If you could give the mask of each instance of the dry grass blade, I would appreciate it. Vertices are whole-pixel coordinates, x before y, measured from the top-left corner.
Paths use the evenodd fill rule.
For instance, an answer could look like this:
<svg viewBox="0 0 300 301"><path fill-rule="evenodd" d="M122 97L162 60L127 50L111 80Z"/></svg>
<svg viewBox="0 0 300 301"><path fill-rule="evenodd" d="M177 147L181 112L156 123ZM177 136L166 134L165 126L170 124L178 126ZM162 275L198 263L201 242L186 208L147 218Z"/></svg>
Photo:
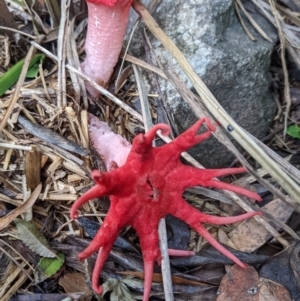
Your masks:
<svg viewBox="0 0 300 301"><path fill-rule="evenodd" d="M280 42L280 56L281 58L284 77L284 97L286 102L286 106L284 115L285 119L285 124L284 135L286 134L287 124L291 103L289 84L289 80L287 67L285 55L286 49L289 51L296 64L300 67L299 53L299 49L293 49L291 46L298 48L300 47L300 40L291 29L284 24L282 18L276 8L276 6L273 0L268 0L270 5L260 0L252 0L252 1L266 18L277 28L279 36ZM272 15L268 12L271 11Z"/></svg>
<svg viewBox="0 0 300 301"><path fill-rule="evenodd" d="M37 187L30 196L25 203L11 212L4 217L2 218L0 218L0 230L1 230L8 226L16 217L25 212L30 208L32 207L35 202L38 198L40 194L42 188L42 184L39 184Z"/></svg>
<svg viewBox="0 0 300 301"><path fill-rule="evenodd" d="M34 272L35 270L30 264L22 255L23 254L21 254L9 244L3 240L1 238L0 242L9 248L20 257L23 261L24 262L25 262L28 267Z"/></svg>
<svg viewBox="0 0 300 301"><path fill-rule="evenodd" d="M75 38L74 31L74 25L76 18L74 17L69 23L68 30L67 51L67 56L69 64L80 70L80 64L78 54L76 48ZM84 82L82 79L72 72L70 72L70 74L72 81L73 86L75 93L75 100L78 105L80 104L80 98L82 97L83 99L84 109L88 109L88 105L87 94Z"/></svg>
<svg viewBox="0 0 300 301"><path fill-rule="evenodd" d="M208 286L208 285L199 281L195 281L187 279L177 276L172 276L172 281L175 285L176 284L197 285ZM132 276L137 277L141 279L144 279L144 273L142 272L124 271L118 272L118 274L119 274L127 276ZM162 275L158 273L153 273L153 282L157 282L159 283L163 281Z"/></svg>
<svg viewBox="0 0 300 301"><path fill-rule="evenodd" d="M162 258L161 262L163 282L165 297L165 301L171 301L174 299L172 286L170 265L168 252L167 235L165 219L164 218L160 220L158 232L159 232L160 247ZM143 82L142 76L138 66L133 65L133 67L137 83L138 90L139 92L140 100L144 122L145 130L149 131L153 125L147 94L148 94Z"/></svg>
<svg viewBox="0 0 300 301"><path fill-rule="evenodd" d="M275 3L276 7L280 12L280 13L288 19L293 23L299 27L300 27L299 13L292 12L291 10L284 7L277 3Z"/></svg>
<svg viewBox="0 0 300 301"><path fill-rule="evenodd" d="M5 253L14 263L27 277L29 279L34 283L34 280L21 264L19 264L17 260L8 252L3 248L0 245L0 248L1 252ZM35 270L30 266L29 266L32 273Z"/></svg>
<svg viewBox="0 0 300 301"><path fill-rule="evenodd" d="M236 0L236 2L248 19L249 21L252 25L262 37L271 43L273 43L273 42L266 34L261 28L254 20L248 12L247 12L242 3L241 0Z"/></svg>
<svg viewBox="0 0 300 301"><path fill-rule="evenodd" d="M300 40L296 34L293 32L297 31L296 32L298 31L297 27L290 25L286 26L288 24L284 23L283 17L280 16L278 10L276 16L280 19L280 23L282 27L281 29L288 43L287 44L287 49L289 45L299 50L300 46ZM252 0L253 3L258 9L262 14L264 16L277 28L277 24L275 18L275 16L271 13L272 9L269 4L261 0ZM297 67L300 67L299 63Z"/></svg>
<svg viewBox="0 0 300 301"><path fill-rule="evenodd" d="M276 8L275 4L273 0L269 0L270 6L275 19L276 25L278 31L280 42L280 53L282 65L284 76L284 96L286 103L285 116L285 124L284 135L286 135L288 116L289 118L289 113L291 105L290 90L289 77L287 68L286 57L286 39L282 29L280 20L279 19L279 15Z"/></svg>
<svg viewBox="0 0 300 301"><path fill-rule="evenodd" d="M145 128L145 131L149 131L153 125L151 120L152 120L151 114L148 101L148 92L145 87L139 67L133 64L133 68L137 84L139 95L141 105L143 120Z"/></svg>
<svg viewBox="0 0 300 301"><path fill-rule="evenodd" d="M248 29L244 22L239 10L239 7L236 0L235 2L235 10L237 14L239 20L244 30L249 37L252 41L256 41L255 37L254 37Z"/></svg>
<svg viewBox="0 0 300 301"><path fill-rule="evenodd" d="M271 158L278 163L283 170L284 171L288 174L299 184L300 184L300 171L286 160L287 159L284 159L275 152L268 147L263 143L255 137L249 133L247 133Z"/></svg>
<svg viewBox="0 0 300 301"><path fill-rule="evenodd" d="M13 149L17 150L32 151L32 147L30 146L17 145L12 143L4 143L0 142L0 148Z"/></svg>
<svg viewBox="0 0 300 301"><path fill-rule="evenodd" d="M11 299L12 295L16 293L16 292L23 284L27 279L27 277L23 270L25 268L25 264L21 264L22 269L16 268L13 273L11 273L7 279L5 287L4 284L0 289L0 297L1 295L1 294L5 294L2 298L1 296L1 301L8 301ZM30 269L26 270L27 274L31 273ZM7 289L9 290L4 290Z"/></svg>
<svg viewBox="0 0 300 301"><path fill-rule="evenodd" d="M13 28L2 26L0 26L0 30L3 29L1 30L6 30L12 32L14 32L27 37L31 39L35 40L38 38L35 36L31 35L27 33Z"/></svg>
<svg viewBox="0 0 300 301"><path fill-rule="evenodd" d="M142 4L138 0L133 0L133 8L141 15L145 23L154 36L157 38L174 57L185 72L195 88L207 108L212 114L222 125L226 129L230 129L230 133L251 156L262 166L266 169L269 173L290 195L294 200L300 203L299 194L300 196L300 188L286 173L282 172L281 168L272 160L265 153L249 136L245 134L243 130L228 114L221 106L207 87L195 72L189 63L176 46L159 27L158 25Z"/></svg>
<svg viewBox="0 0 300 301"><path fill-rule="evenodd" d="M57 98L57 106L59 107L64 106L67 104L66 97L66 74L65 63L66 55L65 51L66 47L66 42L69 14L70 0L64 0L62 1L61 12L62 10L61 15L59 31L58 40L58 77L57 81L58 85Z"/></svg>
<svg viewBox="0 0 300 301"><path fill-rule="evenodd" d="M79 197L75 194L72 194L68 193L64 194L56 193L50 193L52 194L48 194L46 198L45 196L45 200L54 201L74 201ZM18 199L20 200L24 198L23 194L17 194L15 198L16 198L15 203ZM40 199L43 199L43 195L45 194L41 194L37 197Z"/></svg>
<svg viewBox="0 0 300 301"><path fill-rule="evenodd" d="M120 57L123 58L125 58L125 60L141 67L144 69L151 71L157 74L162 77L162 78L167 79L167 78L164 72L160 69L145 62L131 55L127 54L121 53Z"/></svg>
<svg viewBox="0 0 300 301"><path fill-rule="evenodd" d="M59 26L60 14L60 7L57 1L55 0L45 0L45 3L48 11L51 18L52 23L53 27L53 28L57 28Z"/></svg>
<svg viewBox="0 0 300 301"><path fill-rule="evenodd" d="M22 191L20 187L16 184L6 177L6 174L0 171L0 180L3 184L4 185L10 189L14 192L20 192Z"/></svg>
<svg viewBox="0 0 300 301"><path fill-rule="evenodd" d="M3 164L3 170L7 170L9 165L10 160L11 162L12 151L13 151L12 149L8 149L6 153L5 158Z"/></svg>
<svg viewBox="0 0 300 301"><path fill-rule="evenodd" d="M67 34L68 39L66 44L67 48L67 57L68 61L72 66L76 66L74 59L73 53L77 51L72 51L74 50L72 41L74 41L74 30L73 32L74 23L72 22L71 21L68 27L68 36ZM75 94L74 99L74 101L77 105L78 106L80 105L81 91L80 86L77 75L72 72L70 72L70 76L73 88Z"/></svg>

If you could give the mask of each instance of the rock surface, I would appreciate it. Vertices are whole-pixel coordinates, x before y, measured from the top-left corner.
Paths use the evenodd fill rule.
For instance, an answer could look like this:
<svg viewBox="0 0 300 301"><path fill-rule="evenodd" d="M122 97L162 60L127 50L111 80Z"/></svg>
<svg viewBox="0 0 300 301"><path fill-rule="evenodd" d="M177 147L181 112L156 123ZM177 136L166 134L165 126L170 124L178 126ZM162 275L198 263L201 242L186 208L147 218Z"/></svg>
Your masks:
<svg viewBox="0 0 300 301"><path fill-rule="evenodd" d="M257 40L254 42L247 36L235 14L233 0L163 0L153 15L159 25L178 47L224 108L236 121L240 125L259 139L265 135L269 125L275 115L276 106L269 89L269 77L268 73L271 55L274 45L264 39L245 21L248 28ZM169 82L159 79L160 89L163 98L167 100L175 119L179 132L185 130L197 119L188 106ZM206 167L218 167L230 164L234 157L228 150L214 139L211 140L192 150L191 154ZM193 87L172 57L157 40L150 35L152 45L157 55L163 64L164 68L173 68L185 82L188 88ZM272 40L277 41L276 30L259 14L255 14L255 19ZM132 52L139 57L143 57L140 39L136 38L131 47ZM151 92L155 92L156 87L152 86ZM146 6L148 1L143 1Z"/></svg>

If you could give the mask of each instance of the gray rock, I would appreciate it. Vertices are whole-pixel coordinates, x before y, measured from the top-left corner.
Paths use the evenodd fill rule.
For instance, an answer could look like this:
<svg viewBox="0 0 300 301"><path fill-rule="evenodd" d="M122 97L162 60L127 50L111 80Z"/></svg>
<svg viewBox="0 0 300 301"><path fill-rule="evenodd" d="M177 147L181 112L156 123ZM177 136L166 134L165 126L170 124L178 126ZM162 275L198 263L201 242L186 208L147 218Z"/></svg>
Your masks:
<svg viewBox="0 0 300 301"><path fill-rule="evenodd" d="M246 22L248 28L258 41L252 42L245 33L235 14L232 0L163 0L154 15L159 25L178 47L221 104L236 122L258 138L262 138L266 133L275 113L276 106L269 89L269 77L268 72L270 65L270 58L274 45L264 39ZM172 111L176 123L180 132L188 128L196 119L195 115L169 82L159 79L162 98L166 99ZM206 167L218 167L228 165L235 157L224 147L213 138L209 141L192 149L191 154ZM172 57L156 39L152 37L151 41L155 51L165 68L173 68L185 82L188 88L194 89L183 72ZM255 19L271 39L277 40L276 33L272 26L261 16L255 13ZM136 39L130 50L136 55L143 56L140 40ZM155 90L153 85L151 92Z"/></svg>

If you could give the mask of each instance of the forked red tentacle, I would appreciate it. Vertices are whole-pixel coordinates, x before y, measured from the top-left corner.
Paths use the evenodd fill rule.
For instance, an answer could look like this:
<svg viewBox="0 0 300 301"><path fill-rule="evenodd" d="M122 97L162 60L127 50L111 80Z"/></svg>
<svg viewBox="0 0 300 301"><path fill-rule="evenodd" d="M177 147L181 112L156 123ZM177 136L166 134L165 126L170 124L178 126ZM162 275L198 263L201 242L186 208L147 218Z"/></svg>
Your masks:
<svg viewBox="0 0 300 301"><path fill-rule="evenodd" d="M210 233L206 230L204 226L199 223L200 224L196 226L198 227L192 227L204 238L216 249L228 258L230 259L238 265L243 268L245 268L248 266L242 262L233 254L224 247L217 241L216 241Z"/></svg>
<svg viewBox="0 0 300 301"><path fill-rule="evenodd" d="M98 185L96 185L83 194L72 206L70 211L70 215L72 219L74 219L78 217L78 215L77 210L84 204L91 200L91 199L98 198L104 195L103 192L103 188Z"/></svg>
<svg viewBox="0 0 300 301"><path fill-rule="evenodd" d="M100 229L96 235L91 242L88 247L78 254L78 256L79 260L83 260L89 257L93 254L103 246L107 243L107 240L101 239L101 235L103 234L103 230Z"/></svg>
<svg viewBox="0 0 300 301"><path fill-rule="evenodd" d="M136 157L134 153L140 154L142 155L148 153L152 148L152 143L158 130L161 130L163 135L169 135L170 133L170 129L168 125L164 124L156 124L145 134L140 134L136 136L133 140L132 147L132 151L127 158L131 160Z"/></svg>
<svg viewBox="0 0 300 301"><path fill-rule="evenodd" d="M243 214L236 216L223 217L207 215L208 214L201 213L201 222L206 223L217 225L222 225L235 223L246 220L247 219L257 215L263 215L263 213L258 211L254 211L256 212L251 212Z"/></svg>
<svg viewBox="0 0 300 301"><path fill-rule="evenodd" d="M144 135L142 134L140 134L136 136L135 137L133 140L131 151L128 156L127 160L133 161L136 156L136 154L143 154L151 149L152 146L148 144L146 139Z"/></svg>
<svg viewBox="0 0 300 301"><path fill-rule="evenodd" d="M185 202L183 199L176 199L176 207L180 204L181 211L174 208L172 208L171 214L180 219L185 221L188 225L198 232L201 235L212 245L223 254L229 258L242 267L246 267L246 265L241 262L238 258L231 253L214 239L201 223L205 222L213 224L218 224L233 223L244 220L255 215L261 215L261 212L253 212L244 214L239 216L231 217L220 217L210 216L199 211Z"/></svg>
<svg viewBox="0 0 300 301"><path fill-rule="evenodd" d="M99 277L102 271L104 264L108 257L113 244L114 243L110 243L106 245L101 247L99 250L96 261L92 276L92 285L93 289L97 294L101 294L103 292L103 288L100 284L99 286Z"/></svg>
<svg viewBox="0 0 300 301"><path fill-rule="evenodd" d="M150 296L152 284L153 274L154 261L149 261L145 260L144 263L144 286L143 301L148 301Z"/></svg>
<svg viewBox="0 0 300 301"><path fill-rule="evenodd" d="M175 138L173 142L173 146L174 150L176 148L178 152L182 152L187 150L193 146L207 139L211 136L211 132L216 130L216 129L208 118L203 118L197 121L197 122L184 132L176 138ZM204 122L207 124L208 130L202 133L198 134L197 133L198 131L204 123Z"/></svg>
<svg viewBox="0 0 300 301"><path fill-rule="evenodd" d="M111 206L104 221L99 230L88 247L82 252L78 255L79 259L82 260L87 258L97 251L101 247L110 244L116 240L118 236L121 229L125 226L126 222L124 221L115 221L115 217L116 213L115 207Z"/></svg>
<svg viewBox="0 0 300 301"><path fill-rule="evenodd" d="M236 223L252 217L256 215L262 215L263 213L258 211L242 214L237 216L223 217L209 215L201 212L187 203L181 197L174 202L175 206L170 211L171 214L184 221L194 228L201 223L206 223L218 225ZM176 210L177 206L181 208L180 210Z"/></svg>
<svg viewBox="0 0 300 301"><path fill-rule="evenodd" d="M169 256L184 257L187 257L195 255L195 252L186 250L169 249L168 248L168 252Z"/></svg>
<svg viewBox="0 0 300 301"><path fill-rule="evenodd" d="M110 177L106 174L108 173L104 173L98 170L93 170L91 174L92 179L99 185L101 185L107 189L109 186L110 188Z"/></svg>
<svg viewBox="0 0 300 301"><path fill-rule="evenodd" d="M215 169L205 169L205 177L210 178L216 178L229 175L244 173L247 171L244 167L236 167L238 168L233 168ZM203 170L202 168L202 172L203 174ZM193 170L195 170L194 167Z"/></svg>
<svg viewBox="0 0 300 301"><path fill-rule="evenodd" d="M177 167L178 174L182 175L181 182L184 188L201 185L199 186L206 185L206 187L208 187L206 183L214 178L233 174L237 174L246 172L246 169L243 167L234 168L216 169L205 169L195 168L190 166L184 165L182 165Z"/></svg>
<svg viewBox="0 0 300 301"><path fill-rule="evenodd" d="M92 275L92 286L94 291L98 294L102 294L103 290L103 288L100 284L99 286L99 277L101 273L102 270L101 263L102 258L101 258L103 247L101 247L98 252L97 258L95 264Z"/></svg>
<svg viewBox="0 0 300 301"><path fill-rule="evenodd" d="M194 186L211 187L219 189L225 189L254 199L261 202L261 197L256 193L241 187L215 180L213 178L232 174L236 174L245 172L245 169L243 167L239 168L217 169L198 169L190 166L182 165L177 167L177 172L181 179L180 185L181 184L183 188L193 187Z"/></svg>
<svg viewBox="0 0 300 301"><path fill-rule="evenodd" d="M237 186L223 182L215 180L214 180L207 181L206 186L207 187L214 187L214 188L227 190L243 195L247 197L252 198L258 201L260 201L262 200L260 196L256 193L246 189L239 186Z"/></svg>
<svg viewBox="0 0 300 301"><path fill-rule="evenodd" d="M163 135L166 136L170 134L170 127L166 124L160 123L155 125L144 135L148 143L152 145L152 141L153 141L157 132L157 131L161 130Z"/></svg>

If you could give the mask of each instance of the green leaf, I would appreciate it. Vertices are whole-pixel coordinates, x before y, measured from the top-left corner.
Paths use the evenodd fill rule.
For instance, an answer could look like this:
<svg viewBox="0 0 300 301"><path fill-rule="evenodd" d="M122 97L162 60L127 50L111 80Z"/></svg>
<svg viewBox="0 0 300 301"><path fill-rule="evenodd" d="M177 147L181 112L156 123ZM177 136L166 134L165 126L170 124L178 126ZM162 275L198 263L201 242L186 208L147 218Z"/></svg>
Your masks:
<svg viewBox="0 0 300 301"><path fill-rule="evenodd" d="M40 55L39 61L38 61L30 67L29 67L27 72L26 75L27 78L36 78L38 76L39 70L39 65L42 64L45 58L45 56L44 55Z"/></svg>
<svg viewBox="0 0 300 301"><path fill-rule="evenodd" d="M37 266L37 269L35 275L35 279L37 283L41 282L55 274L62 266L64 264L65 260L65 255L62 253L58 253L56 258L44 258L46 257L41 258Z"/></svg>
<svg viewBox="0 0 300 301"><path fill-rule="evenodd" d="M129 290L125 284L120 281L119 281L117 286L112 290L110 297L111 301L117 301L121 300L126 301L136 301L136 300L131 294Z"/></svg>
<svg viewBox="0 0 300 301"><path fill-rule="evenodd" d="M30 222L22 220L23 219L15 219L15 223L18 231L19 237L20 240L34 252L41 256L46 257L54 258L56 257L56 253L52 250L47 240L44 236L34 224Z"/></svg>
<svg viewBox="0 0 300 301"><path fill-rule="evenodd" d="M287 130L287 134L292 137L300 139L300 128L299 126L294 124L295 125L292 125L288 126Z"/></svg>
<svg viewBox="0 0 300 301"><path fill-rule="evenodd" d="M25 60L26 59L22 59L9 69L4 75L0 77L0 96L1 96L12 86L17 82L21 73ZM36 54L32 59L29 65L29 70L34 65L39 62L42 62L45 56L42 54Z"/></svg>
<svg viewBox="0 0 300 301"><path fill-rule="evenodd" d="M125 284L121 280L110 278L108 280L103 283L103 291L102 296L109 291L111 291L110 300L113 301L120 301L118 300L127 301L136 301L136 300Z"/></svg>
<svg viewBox="0 0 300 301"><path fill-rule="evenodd" d="M61 268L64 263L65 259L65 255L62 253L58 253L56 258L47 258L45 257L41 258L37 266L40 270L44 272L45 275L49 277L53 275Z"/></svg>
<svg viewBox="0 0 300 301"><path fill-rule="evenodd" d="M117 286L118 282L118 280L114 278L109 278L109 279L105 281L102 285L103 289L102 296L103 296L108 292L112 290L113 290L114 287Z"/></svg>

